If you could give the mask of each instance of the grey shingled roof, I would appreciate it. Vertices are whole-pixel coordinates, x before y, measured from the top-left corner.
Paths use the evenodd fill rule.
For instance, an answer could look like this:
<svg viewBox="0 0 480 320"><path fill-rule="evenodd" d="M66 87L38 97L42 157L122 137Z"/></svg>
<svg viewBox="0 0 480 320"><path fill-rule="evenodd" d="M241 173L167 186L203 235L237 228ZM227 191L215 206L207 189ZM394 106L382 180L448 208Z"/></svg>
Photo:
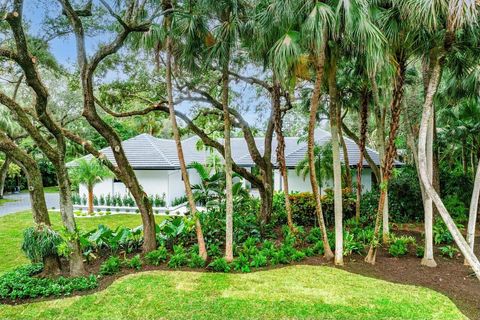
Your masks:
<svg viewBox="0 0 480 320"><path fill-rule="evenodd" d="M175 142L174 140L157 138L147 134L142 134L122 142L123 148L130 163L134 169L179 169L179 164ZM287 167L295 167L299 161L305 158L307 149L306 142L299 142L299 137L285 137L286 144L285 155ZM247 167L251 167L255 165L250 156L247 145L244 138L231 138L232 150L232 159L240 166ZM208 151L200 151L196 149L197 142L200 138L194 136L182 141L182 145L186 162L188 164L194 161L200 162L204 162L208 155ZM354 141L346 137L344 137L348 152L350 165L355 167L359 160L360 150ZM329 142L331 137L330 132L322 129L316 129L315 134L316 143L323 145ZM254 139L260 152L262 155L264 151L264 138L258 137ZM377 152L367 147L368 152L377 166L379 165L379 156ZM101 150L106 156L111 161L115 164L115 160L111 148L106 148ZM276 165L276 139L274 138L272 142L272 162ZM341 159L343 163L343 150L341 150ZM368 162L364 160L364 166L368 166ZM399 161L395 165L402 165ZM75 165L70 162L69 166Z"/></svg>

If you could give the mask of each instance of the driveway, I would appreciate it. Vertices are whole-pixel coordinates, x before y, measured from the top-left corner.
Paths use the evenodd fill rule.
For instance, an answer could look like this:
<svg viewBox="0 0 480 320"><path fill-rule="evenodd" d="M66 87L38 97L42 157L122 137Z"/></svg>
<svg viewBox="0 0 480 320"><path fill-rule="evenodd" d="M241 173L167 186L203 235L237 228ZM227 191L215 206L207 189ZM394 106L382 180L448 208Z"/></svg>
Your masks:
<svg viewBox="0 0 480 320"><path fill-rule="evenodd" d="M5 199L14 200L11 202L7 202L0 206L0 216L21 211L31 210L31 206L30 197L29 193L21 193L17 194L11 194L3 196ZM48 210L53 208L58 209L59 207L59 193L45 193L45 197Z"/></svg>

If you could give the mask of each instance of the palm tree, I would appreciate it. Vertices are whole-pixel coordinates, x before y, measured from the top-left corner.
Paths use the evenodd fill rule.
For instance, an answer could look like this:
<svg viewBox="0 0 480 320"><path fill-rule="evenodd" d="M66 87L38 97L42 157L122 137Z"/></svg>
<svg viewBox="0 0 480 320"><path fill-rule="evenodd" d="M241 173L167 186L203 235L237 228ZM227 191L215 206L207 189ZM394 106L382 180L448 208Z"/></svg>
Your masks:
<svg viewBox="0 0 480 320"><path fill-rule="evenodd" d="M76 162L76 166L71 169L71 173L72 179L75 183L84 184L86 185L88 194L88 213L90 214L94 212L93 206L94 190L95 185L112 176L112 173L103 165L99 161L95 159L89 160L81 159Z"/></svg>
<svg viewBox="0 0 480 320"><path fill-rule="evenodd" d="M317 182L320 188L320 194L321 192L321 188L325 186L325 182L332 178L333 178L333 163L332 146L330 142L326 144L321 146L316 144L314 149L315 161L315 171ZM297 163L296 170L297 175L301 176L305 180L308 175L309 177L309 171L308 156Z"/></svg>
<svg viewBox="0 0 480 320"><path fill-rule="evenodd" d="M239 40L242 29L245 10L243 0L225 0L215 1L205 0L204 3L207 12L213 13L214 17L218 22L214 29L214 33L215 43L210 49L211 58L216 60L221 70L221 102L223 107L224 127L224 148L225 168L226 190L226 235L225 258L228 262L233 261L233 197L232 190L233 186L232 171L232 167L233 161L231 153L231 124L229 108L229 72L231 56L233 50Z"/></svg>
<svg viewBox="0 0 480 320"><path fill-rule="evenodd" d="M422 1L418 2L424 5L413 11L408 13L412 15L417 27L424 28L430 31L434 39L438 39L438 33L444 35L441 43L436 43L433 51L430 57L430 63L428 71L428 83L424 101L422 115L419 132L418 152L419 162L419 173L426 192L437 208L439 213L453 237L457 245L480 281L480 263L470 247L463 237L435 189L430 178L427 160L427 140L429 123L434 111L433 105L434 97L437 92L440 81L446 54L448 54L456 40L458 31L469 32L472 30L472 26L476 25L478 14L475 2L461 1L452 1L448 6L432 7L431 2ZM440 16L446 16L445 25L437 24L436 19ZM473 32L478 32L478 30L473 30Z"/></svg>

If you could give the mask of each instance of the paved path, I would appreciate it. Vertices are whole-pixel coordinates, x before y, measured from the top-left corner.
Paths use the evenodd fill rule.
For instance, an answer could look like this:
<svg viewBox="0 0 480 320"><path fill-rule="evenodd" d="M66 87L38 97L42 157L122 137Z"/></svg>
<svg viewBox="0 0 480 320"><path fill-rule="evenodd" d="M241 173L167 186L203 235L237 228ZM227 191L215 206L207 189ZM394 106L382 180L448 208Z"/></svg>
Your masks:
<svg viewBox="0 0 480 320"><path fill-rule="evenodd" d="M11 200L16 200L11 202L7 202L0 206L0 216L21 211L31 210L30 198L29 193L20 193L16 194L5 195L4 198ZM59 207L59 193L46 193L45 196L48 210L53 208L58 209Z"/></svg>

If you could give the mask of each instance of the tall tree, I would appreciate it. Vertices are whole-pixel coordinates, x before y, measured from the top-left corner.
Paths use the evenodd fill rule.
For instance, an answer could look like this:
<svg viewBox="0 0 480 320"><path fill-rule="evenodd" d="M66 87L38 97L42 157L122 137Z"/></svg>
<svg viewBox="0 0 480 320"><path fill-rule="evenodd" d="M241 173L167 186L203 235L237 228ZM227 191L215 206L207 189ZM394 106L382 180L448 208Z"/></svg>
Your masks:
<svg viewBox="0 0 480 320"><path fill-rule="evenodd" d="M130 34L136 32L145 32L149 30L151 24L150 16L143 20L145 2L130 0L125 4L125 8L121 8L121 15L117 14L107 2L102 0L101 3L121 27L115 38L109 43L100 47L89 60L87 56L85 41L85 28L81 18L92 14L87 10L76 10L68 0L58 0L73 30L76 41L77 60L80 71L80 80L83 92L83 115L90 125L95 128L98 132L108 143L112 149L117 166L113 168L117 177L127 186L133 197L141 214L144 234L143 251L148 252L155 250L157 246L155 228L155 222L152 207L147 195L143 190L124 152L120 138L113 128L101 118L96 109L96 99L94 93L94 75L100 63L120 49Z"/></svg>

